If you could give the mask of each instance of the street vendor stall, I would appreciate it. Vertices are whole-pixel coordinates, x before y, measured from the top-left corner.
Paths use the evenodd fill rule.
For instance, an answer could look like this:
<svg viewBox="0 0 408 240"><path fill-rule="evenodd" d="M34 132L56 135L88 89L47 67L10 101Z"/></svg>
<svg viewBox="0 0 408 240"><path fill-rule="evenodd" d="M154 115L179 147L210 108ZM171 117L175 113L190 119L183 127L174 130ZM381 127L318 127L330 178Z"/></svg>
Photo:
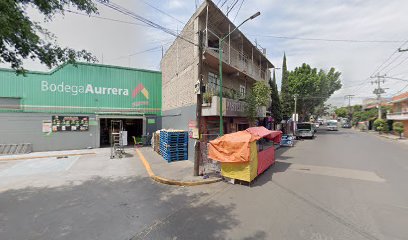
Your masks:
<svg viewBox="0 0 408 240"><path fill-rule="evenodd" d="M244 131L228 134L209 142L208 157L221 163L221 174L225 177L250 182L257 176L262 173L272 165L275 161L275 150L272 143L279 143L281 138L282 132L280 131L271 131L263 127L257 127L253 128L250 128Z"/></svg>

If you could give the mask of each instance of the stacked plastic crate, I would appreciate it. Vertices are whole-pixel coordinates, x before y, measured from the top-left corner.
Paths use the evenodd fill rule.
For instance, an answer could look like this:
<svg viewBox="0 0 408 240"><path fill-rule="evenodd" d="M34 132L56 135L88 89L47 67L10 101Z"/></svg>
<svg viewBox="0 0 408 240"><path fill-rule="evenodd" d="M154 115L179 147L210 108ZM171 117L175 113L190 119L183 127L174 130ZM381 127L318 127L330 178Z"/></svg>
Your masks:
<svg viewBox="0 0 408 240"><path fill-rule="evenodd" d="M160 130L160 152L164 159L168 161L168 162L182 160L188 160L188 131L172 130Z"/></svg>

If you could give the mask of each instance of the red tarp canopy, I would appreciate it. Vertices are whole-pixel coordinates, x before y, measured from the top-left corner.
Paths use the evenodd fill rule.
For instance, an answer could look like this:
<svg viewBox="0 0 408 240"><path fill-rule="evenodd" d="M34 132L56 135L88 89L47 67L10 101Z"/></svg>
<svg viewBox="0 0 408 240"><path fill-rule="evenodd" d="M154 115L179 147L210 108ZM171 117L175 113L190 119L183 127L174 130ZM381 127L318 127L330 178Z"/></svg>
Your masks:
<svg viewBox="0 0 408 240"><path fill-rule="evenodd" d="M259 136L261 138L265 138L273 141L276 143L280 143L282 135L282 131L273 131L269 130L262 126L260 127L252 127L245 130L247 131L253 135Z"/></svg>

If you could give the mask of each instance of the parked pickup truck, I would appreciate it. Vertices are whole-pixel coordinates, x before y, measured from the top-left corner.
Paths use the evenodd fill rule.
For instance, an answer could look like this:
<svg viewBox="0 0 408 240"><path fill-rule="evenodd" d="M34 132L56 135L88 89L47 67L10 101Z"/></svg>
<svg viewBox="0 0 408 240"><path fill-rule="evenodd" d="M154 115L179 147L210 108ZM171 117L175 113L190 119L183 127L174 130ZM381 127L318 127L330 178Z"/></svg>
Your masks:
<svg viewBox="0 0 408 240"><path fill-rule="evenodd" d="M297 123L296 136L296 137L301 138L314 138L315 132L316 132L315 125L312 123L305 122L303 123Z"/></svg>

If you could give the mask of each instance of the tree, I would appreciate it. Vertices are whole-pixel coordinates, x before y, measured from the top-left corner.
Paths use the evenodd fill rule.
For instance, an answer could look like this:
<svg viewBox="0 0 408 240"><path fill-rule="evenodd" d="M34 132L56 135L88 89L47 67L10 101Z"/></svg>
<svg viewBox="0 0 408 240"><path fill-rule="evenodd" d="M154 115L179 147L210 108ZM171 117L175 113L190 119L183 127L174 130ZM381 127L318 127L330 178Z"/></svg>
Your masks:
<svg viewBox="0 0 408 240"><path fill-rule="evenodd" d="M257 81L250 90L246 97L246 101L247 103L246 112L247 116L251 124L252 123L253 124L258 114L258 108L262 106L268 106L270 102L270 98L271 92L270 88L267 86L265 82L261 81Z"/></svg>
<svg viewBox="0 0 408 240"><path fill-rule="evenodd" d="M280 101L279 94L276 82L275 71L273 71L273 78L269 80L269 83L271 91L271 104L269 110L271 112L271 116L274 118L275 122L281 122L282 118L281 105Z"/></svg>
<svg viewBox="0 0 408 240"><path fill-rule="evenodd" d="M374 126L375 130L379 132L380 134L384 131L387 131L387 125L385 120L383 119L376 119L374 122Z"/></svg>
<svg viewBox="0 0 408 240"><path fill-rule="evenodd" d="M335 112L338 118L339 117L344 118L348 117L349 113L349 112L348 108L344 107L340 107L342 108L337 108L335 111Z"/></svg>
<svg viewBox="0 0 408 240"><path fill-rule="evenodd" d="M314 113L315 109L320 105L324 103L335 91L341 88L340 75L342 75L333 68L331 68L327 74L324 70L319 70L319 71L315 68L311 68L309 64L303 63L301 67L296 67L294 70L290 72L288 77L289 81L289 93L293 96L298 94L298 102L297 111L300 115L300 119L303 120L307 119L307 117Z"/></svg>
<svg viewBox="0 0 408 240"><path fill-rule="evenodd" d="M402 134L404 131L404 127L403 123L399 122L394 122L393 125L393 130L399 134L400 139L402 138Z"/></svg>
<svg viewBox="0 0 408 240"><path fill-rule="evenodd" d="M285 53L283 57L282 74L282 79L281 86L280 99L282 111L283 118L290 118L293 112L294 108L293 109L294 103L293 97L290 92L289 87L289 73L287 70L286 58L286 54Z"/></svg>
<svg viewBox="0 0 408 240"><path fill-rule="evenodd" d="M0 63L7 63L19 73L24 73L23 60L26 59L38 60L43 64L50 68L64 62L73 63L80 59L88 61L97 61L89 52L84 50L78 51L70 48L58 46L53 35L45 29L41 27L39 23L32 20L27 13L27 7L34 7L39 13L43 15L46 21L51 21L56 14L63 14L66 7L74 7L83 12L88 14L97 13L96 5L90 0L38 0L34 1L30 0L2 0L0 3Z"/></svg>

